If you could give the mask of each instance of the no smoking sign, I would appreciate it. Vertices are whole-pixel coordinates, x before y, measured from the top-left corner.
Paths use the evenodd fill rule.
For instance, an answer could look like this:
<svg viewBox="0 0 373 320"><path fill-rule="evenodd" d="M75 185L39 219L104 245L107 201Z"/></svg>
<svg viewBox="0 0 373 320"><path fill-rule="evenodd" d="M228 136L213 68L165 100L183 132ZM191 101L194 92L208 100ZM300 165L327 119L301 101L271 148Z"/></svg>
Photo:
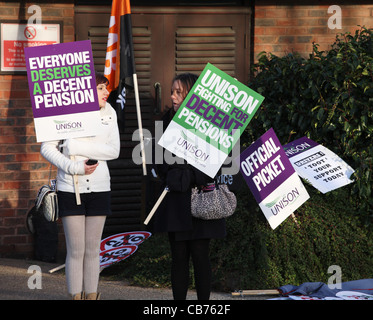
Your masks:
<svg viewBox="0 0 373 320"><path fill-rule="evenodd" d="M31 40L35 38L36 36L36 29L32 26L27 26L24 31L24 34L27 39Z"/></svg>

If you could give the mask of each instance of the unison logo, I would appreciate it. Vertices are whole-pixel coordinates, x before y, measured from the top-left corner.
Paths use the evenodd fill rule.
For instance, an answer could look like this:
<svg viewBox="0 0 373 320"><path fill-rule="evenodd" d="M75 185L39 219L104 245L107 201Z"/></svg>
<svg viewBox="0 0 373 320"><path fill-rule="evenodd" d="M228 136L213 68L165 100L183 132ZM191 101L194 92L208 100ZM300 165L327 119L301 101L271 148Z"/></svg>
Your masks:
<svg viewBox="0 0 373 320"><path fill-rule="evenodd" d="M197 158L202 160L205 161L208 159L209 155L204 152L203 150L199 149L197 145L196 145L188 139L187 135L183 132L181 133L181 137L178 139L177 144L182 147L186 150L191 153Z"/></svg>
<svg viewBox="0 0 373 320"><path fill-rule="evenodd" d="M82 122L77 122L79 121L74 122L60 121L54 120L54 121L56 125L56 130L65 130L74 129L78 129L82 128Z"/></svg>
<svg viewBox="0 0 373 320"><path fill-rule="evenodd" d="M297 188L295 188L295 189L284 195L277 198L273 201L265 205L268 208L270 208L273 215L277 215L279 212L292 203L300 196L299 192Z"/></svg>
<svg viewBox="0 0 373 320"><path fill-rule="evenodd" d="M292 146L286 149L285 147L285 152L287 156L291 156L298 153L299 152L304 151L312 147L311 146L311 145L306 142L303 143L295 146Z"/></svg>

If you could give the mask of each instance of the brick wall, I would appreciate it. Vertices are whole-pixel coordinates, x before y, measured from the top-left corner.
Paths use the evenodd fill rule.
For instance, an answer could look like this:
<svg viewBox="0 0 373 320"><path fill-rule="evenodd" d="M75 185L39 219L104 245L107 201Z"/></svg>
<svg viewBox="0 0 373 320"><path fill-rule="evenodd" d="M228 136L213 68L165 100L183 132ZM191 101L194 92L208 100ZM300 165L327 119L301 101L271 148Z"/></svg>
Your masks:
<svg viewBox="0 0 373 320"><path fill-rule="evenodd" d="M7 257L15 257L22 256L33 257L33 239L26 229L25 221L28 210L32 207L38 188L48 181L49 171L49 164L40 156L40 143L36 143L31 105L26 75L0 75L0 256ZM42 10L42 21L63 21L63 42L74 41L74 8L73 1L66 0L66 3L53 4L38 4ZM22 5L18 3L0 2L0 21L15 20L26 20L32 15L26 11L30 4Z"/></svg>
<svg viewBox="0 0 373 320"><path fill-rule="evenodd" d="M256 61L258 54L263 51L271 52L278 56L282 56L287 53L296 52L307 58L312 51L312 41L320 45L320 50L327 50L334 41L337 34L348 32L354 33L358 25L364 25L368 28L373 27L373 4L363 4L367 1L342 1L338 0L324 1L282 1L258 0L255 7L254 46L254 61ZM328 13L328 8L333 5L338 5L341 9L341 29L329 29L327 20L331 19L332 24L335 24L335 17L336 12ZM309 4L306 5L300 5L305 2ZM315 6L309 3L316 3ZM318 3L324 3L320 6Z"/></svg>

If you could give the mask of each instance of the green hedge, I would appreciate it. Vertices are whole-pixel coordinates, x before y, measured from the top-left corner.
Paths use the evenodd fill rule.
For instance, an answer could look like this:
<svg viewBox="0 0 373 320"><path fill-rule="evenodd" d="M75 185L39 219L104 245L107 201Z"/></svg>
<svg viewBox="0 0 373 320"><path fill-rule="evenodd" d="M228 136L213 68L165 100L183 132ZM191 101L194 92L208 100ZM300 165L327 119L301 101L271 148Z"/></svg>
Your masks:
<svg viewBox="0 0 373 320"><path fill-rule="evenodd" d="M275 288L287 284L299 284L309 281L329 282L328 268L334 264L342 268L342 281L373 277L373 243L371 222L373 211L372 189L373 125L373 53L372 30L361 27L354 35L346 34L338 36L330 51L321 53L315 43L309 60L292 53L282 58L263 52L254 68L255 76L248 86L265 96L264 102L242 137L243 147L249 145L272 126L283 145L305 135L332 150L339 155L357 171L354 175L355 183L323 195L310 186L306 186L311 198L296 211L297 224L290 217L273 231L246 186L238 196L238 207L236 213L227 220L227 239L212 241L211 252L215 289L230 291L234 290ZM118 278L125 278L138 285L170 286L170 251L166 235L154 235L143 243L135 254L126 260L105 270L103 274L114 275Z"/></svg>
<svg viewBox="0 0 373 320"><path fill-rule="evenodd" d="M356 207L356 212L365 218L365 223L370 223L373 216L373 202L372 191L373 177L372 173L373 155L373 44L372 36L373 30L362 27L356 31L355 35L347 34L338 35L330 51L318 51L318 45L314 44L312 53L309 59L305 59L296 54L290 54L284 57L279 57L263 52L254 68L255 78L248 86L266 97L263 104L250 124L243 140L250 143L272 126L283 145L305 135L335 152L356 170L353 178L357 181L352 186L350 194Z"/></svg>

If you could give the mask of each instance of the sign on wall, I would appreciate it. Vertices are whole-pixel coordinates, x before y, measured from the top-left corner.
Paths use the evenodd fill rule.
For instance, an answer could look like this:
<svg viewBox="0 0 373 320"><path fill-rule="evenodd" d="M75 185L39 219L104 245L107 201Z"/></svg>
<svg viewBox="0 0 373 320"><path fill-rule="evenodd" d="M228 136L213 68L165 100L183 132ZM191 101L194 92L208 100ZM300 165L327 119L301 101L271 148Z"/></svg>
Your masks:
<svg viewBox="0 0 373 320"><path fill-rule="evenodd" d="M26 24L2 22L0 28L1 50L1 72L26 72L26 63L24 53L24 48L30 47L41 46L60 43L60 24Z"/></svg>
<svg viewBox="0 0 373 320"><path fill-rule="evenodd" d="M273 129L270 129L255 142L242 152L239 158L239 162L240 170L244 178L271 227L274 229L280 224L309 198L308 193L285 153Z"/></svg>
<svg viewBox="0 0 373 320"><path fill-rule="evenodd" d="M98 135L100 126L99 105L98 100L91 44L89 40L36 47L25 47L25 53L28 81L35 126L37 142Z"/></svg>
<svg viewBox="0 0 373 320"><path fill-rule="evenodd" d="M208 63L195 84L188 94L159 141L160 145L206 174L213 178L216 174L264 99L262 96L228 75L214 66Z"/></svg>

